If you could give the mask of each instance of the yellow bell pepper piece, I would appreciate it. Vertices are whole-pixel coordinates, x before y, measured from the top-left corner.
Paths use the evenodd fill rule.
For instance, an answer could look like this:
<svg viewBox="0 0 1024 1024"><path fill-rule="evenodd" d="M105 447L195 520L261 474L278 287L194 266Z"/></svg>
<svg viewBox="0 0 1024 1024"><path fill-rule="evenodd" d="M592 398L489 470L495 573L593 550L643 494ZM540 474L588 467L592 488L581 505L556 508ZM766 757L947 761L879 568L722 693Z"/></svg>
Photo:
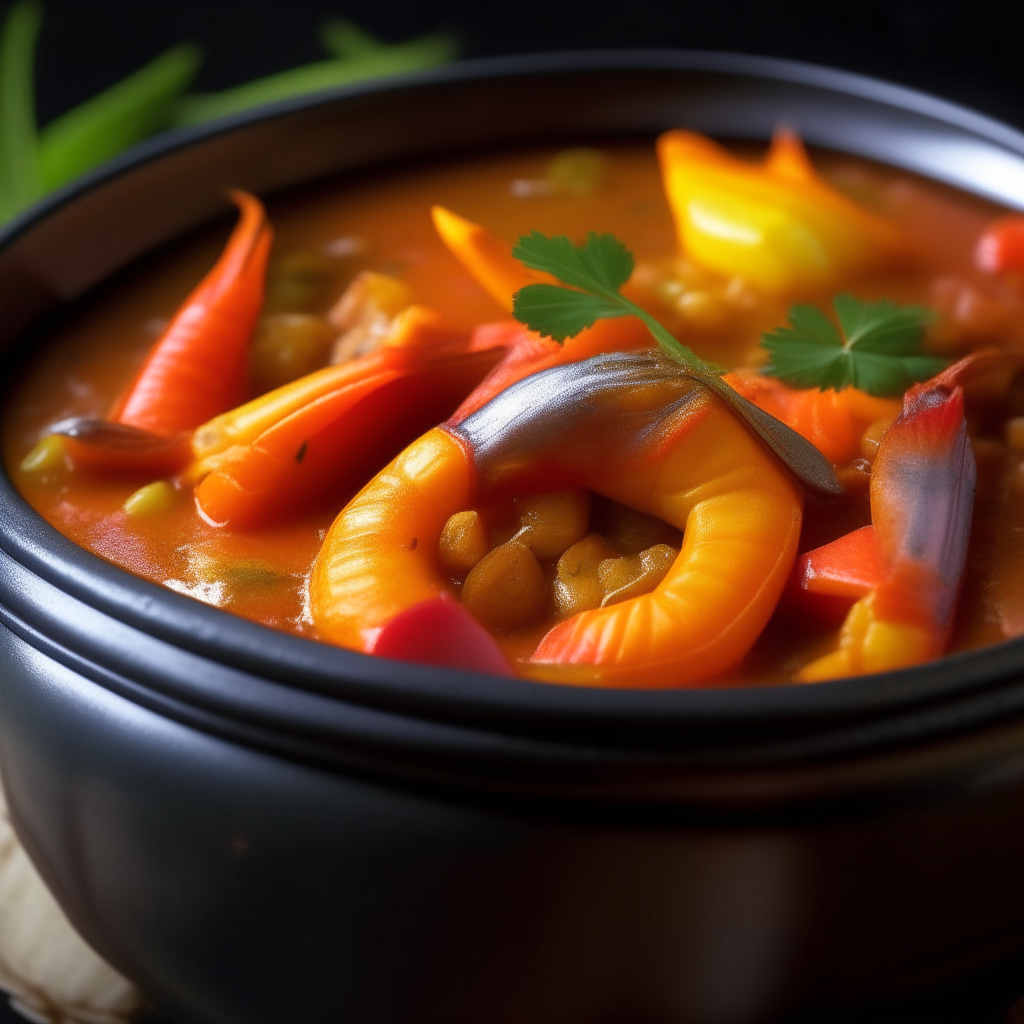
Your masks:
<svg viewBox="0 0 1024 1024"><path fill-rule="evenodd" d="M861 207L832 188L816 174L798 137L789 131L777 132L767 159L760 166L738 159L702 135L679 130L663 133L657 144L665 188L683 251L698 264L729 277L739 276L766 292L781 293L832 286L851 275L888 265L902 256L906 248L901 233L881 217Z"/></svg>

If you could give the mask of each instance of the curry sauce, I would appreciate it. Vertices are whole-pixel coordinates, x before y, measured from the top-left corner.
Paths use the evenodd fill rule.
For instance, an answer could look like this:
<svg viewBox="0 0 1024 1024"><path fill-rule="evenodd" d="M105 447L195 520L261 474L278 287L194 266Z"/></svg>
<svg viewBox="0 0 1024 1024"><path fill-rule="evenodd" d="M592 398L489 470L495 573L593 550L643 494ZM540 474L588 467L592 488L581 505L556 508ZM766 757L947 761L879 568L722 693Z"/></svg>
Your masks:
<svg viewBox="0 0 1024 1024"><path fill-rule="evenodd" d="M231 519L211 510L233 507L234 493L217 498L215 480L226 456L192 439L198 468L152 475L85 471L51 435L52 425L82 417L102 420L122 401L155 342L224 245L223 227L206 229L146 260L96 291L55 325L6 406L3 429L4 460L19 491L48 522L86 549L144 578L269 627L359 648L359 639L338 639L315 613L318 590L310 574L341 509L417 435L445 420L495 367L510 315L444 244L430 218L432 205L452 210L508 244L532 230L579 239L591 232L613 234L636 255L636 269L623 291L701 357L726 368L739 391L799 430L821 412L809 399L799 416L765 389L763 334L784 324L794 301L828 308L838 284L807 279L775 290L680 246L655 153L648 141L577 150L518 152L346 177L279 197L268 204L275 237L239 401L335 367L370 360L401 321L408 333L406 363L421 375L386 378L387 366L374 370L383 390L356 432L349 426L331 441L355 468L335 473L333 460L298 437L291 458L330 480L309 497L292 488L292 504L273 515ZM466 500L441 517L430 557L445 585L491 632L518 672L549 678L524 662L555 626L592 609L616 605L661 586L691 527L631 506L625 484L612 496L578 473L567 489L552 478ZM989 347L1024 353L1024 285L1010 274L989 274L974 261L978 239L1003 211L975 197L869 162L822 152L814 162L827 186L897 229L908 250L895 266L850 268L838 286L863 300L921 304L933 310L924 343L928 353L951 361ZM963 382L964 409L978 476L969 546L949 650L969 649L1024 634L1024 376L1011 361ZM844 435L821 447L845 488L839 500L803 499L788 558L820 548L871 523L870 484L880 442L900 415L900 399L865 396ZM786 563L741 663L704 669L702 686L786 681L833 648L849 602L808 608L784 590ZM517 566L519 613L481 582L502 577L497 564ZM450 355L419 372L423 336L447 354L477 338L472 361ZM782 528L762 540L775 551L790 543ZM736 147L742 159L760 159L759 147ZM784 482L773 501L789 502L792 485ZM629 530L652 541L638 547Z"/></svg>

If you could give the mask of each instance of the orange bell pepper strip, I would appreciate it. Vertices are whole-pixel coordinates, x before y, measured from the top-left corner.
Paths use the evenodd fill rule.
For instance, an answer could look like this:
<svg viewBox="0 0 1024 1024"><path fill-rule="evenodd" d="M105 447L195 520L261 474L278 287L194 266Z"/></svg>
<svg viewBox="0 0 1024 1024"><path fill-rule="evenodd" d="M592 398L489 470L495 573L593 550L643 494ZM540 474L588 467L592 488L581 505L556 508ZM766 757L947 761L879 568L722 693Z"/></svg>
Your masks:
<svg viewBox="0 0 1024 1024"><path fill-rule="evenodd" d="M437 556L441 531L451 514L469 507L490 488L508 489L570 484L585 487L684 529L683 549L663 582L649 594L574 616L552 627L520 670L524 675L552 682L600 686L653 687L685 686L704 681L740 662L772 614L795 557L802 515L802 494L792 478L719 399L654 354L630 352L596 356L584 362L552 367L518 382L463 421L436 427L404 450L342 510L328 534L310 577L310 608L322 639L372 653L378 635L396 616L452 590Z"/></svg>
<svg viewBox="0 0 1024 1024"><path fill-rule="evenodd" d="M536 336L515 322L483 325L468 338L445 327L435 312L413 306L398 318L393 336L375 353L336 367L331 366L251 401L197 429L192 443L196 458L186 475L197 482L195 493L198 508L210 522L242 530L282 518L305 507L350 493L410 440L449 415L457 423L508 385L544 367L577 360L592 354L649 340L640 324L604 320L564 346Z"/></svg>
<svg viewBox="0 0 1024 1024"><path fill-rule="evenodd" d="M704 136L679 130L664 133L656 144L664 183L682 250L699 265L729 277L739 276L766 293L782 293L833 286L857 273L882 268L906 257L907 245L898 228L839 193L816 174L797 135L784 130L777 132L766 160L760 166L740 160Z"/></svg>
<svg viewBox="0 0 1024 1024"><path fill-rule="evenodd" d="M802 590L812 594L820 594L856 600L866 595L881 583L885 576L886 565L878 546L873 526L869 525L856 530L799 557L793 572Z"/></svg>
<svg viewBox="0 0 1024 1024"><path fill-rule="evenodd" d="M871 566L863 566L861 586L878 577L871 589L853 605L843 625L837 650L806 665L795 678L807 683L843 676L900 669L938 656L944 652L952 627L969 540L976 475L975 463L964 420L962 386L952 383L960 369L951 368L938 377L910 389L904 398L903 413L882 438L872 469L870 497L872 517ZM810 553L827 571L833 587L842 580L841 558L825 559L820 551ZM846 579L847 590L855 590L858 580Z"/></svg>
<svg viewBox="0 0 1024 1024"><path fill-rule="evenodd" d="M549 275L527 269L511 255L512 246L499 239L483 226L464 218L440 205L435 205L430 209L435 229L450 252L491 297L508 313L512 313L514 293L530 283L544 282L554 283Z"/></svg>
<svg viewBox="0 0 1024 1024"><path fill-rule="evenodd" d="M240 190L229 193L242 215L220 259L174 315L129 388L109 415L110 420L165 435L191 430L218 413L239 403L244 394L248 345L262 305L267 262L273 235L260 200Z"/></svg>
<svg viewBox="0 0 1024 1024"><path fill-rule="evenodd" d="M751 371L733 371L724 378L742 395L795 430L813 444L836 466L846 465L861 455L861 440L867 427L879 420L895 420L901 409L901 400L877 398L851 386L841 390L794 389L777 379Z"/></svg>

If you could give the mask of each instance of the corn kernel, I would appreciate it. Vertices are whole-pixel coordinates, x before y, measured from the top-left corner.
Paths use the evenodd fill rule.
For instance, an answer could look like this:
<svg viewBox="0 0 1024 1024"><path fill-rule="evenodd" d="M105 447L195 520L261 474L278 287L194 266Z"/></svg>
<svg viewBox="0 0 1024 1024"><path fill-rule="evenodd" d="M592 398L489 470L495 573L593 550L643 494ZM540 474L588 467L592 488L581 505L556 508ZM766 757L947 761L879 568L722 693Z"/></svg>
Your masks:
<svg viewBox="0 0 1024 1024"><path fill-rule="evenodd" d="M548 166L546 178L554 187L556 191L579 197L589 196L600 190L606 180L608 171L608 158L598 150L585 148L567 149L558 154Z"/></svg>

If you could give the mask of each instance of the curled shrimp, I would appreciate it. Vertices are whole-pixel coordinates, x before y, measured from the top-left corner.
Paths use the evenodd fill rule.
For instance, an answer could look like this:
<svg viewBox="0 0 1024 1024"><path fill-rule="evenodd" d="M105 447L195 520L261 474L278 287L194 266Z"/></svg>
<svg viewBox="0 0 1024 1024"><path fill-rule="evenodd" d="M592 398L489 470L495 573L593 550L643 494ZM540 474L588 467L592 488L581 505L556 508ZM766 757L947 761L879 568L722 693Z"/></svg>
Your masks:
<svg viewBox="0 0 1024 1024"><path fill-rule="evenodd" d="M218 261L177 310L129 386L104 419L80 418L53 426L53 432L65 436L66 446L76 465L102 472L129 475L176 472L190 460L189 432L208 419L238 403L244 394L249 343L263 302L266 267L273 236L261 201L238 189L229 193L241 215Z"/></svg>
<svg viewBox="0 0 1024 1024"><path fill-rule="evenodd" d="M313 568L310 593L312 613L322 639L372 654L390 622L414 607L454 591L439 562L438 543L447 518L489 492L529 491L553 485L585 487L684 530L683 547L662 582L651 593L575 615L551 627L519 670L524 675L553 682L602 686L651 687L686 686L709 679L740 662L771 616L795 558L802 516L802 495L794 480L715 395L662 358L649 352L606 353L574 364L553 366L515 383L468 417L436 427L406 449L343 509L330 530Z"/></svg>

